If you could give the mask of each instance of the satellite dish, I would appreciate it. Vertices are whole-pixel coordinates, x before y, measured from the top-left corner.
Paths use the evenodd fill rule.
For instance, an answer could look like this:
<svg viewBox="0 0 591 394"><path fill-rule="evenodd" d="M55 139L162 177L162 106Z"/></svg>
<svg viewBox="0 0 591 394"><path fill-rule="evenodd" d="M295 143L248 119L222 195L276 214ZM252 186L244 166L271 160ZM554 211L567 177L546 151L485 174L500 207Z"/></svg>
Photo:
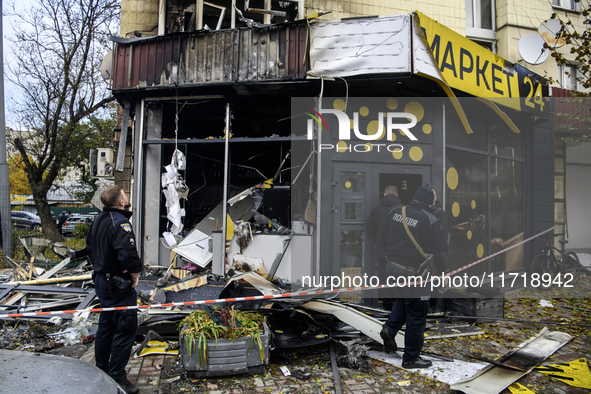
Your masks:
<svg viewBox="0 0 591 394"><path fill-rule="evenodd" d="M557 39L557 35L560 31L562 26L560 21L557 19L548 19L542 23L538 29L538 31L540 34L549 45L557 48L563 46L566 42L564 38L559 36Z"/></svg>
<svg viewBox="0 0 591 394"><path fill-rule="evenodd" d="M535 65L543 63L547 59L549 55L549 50L544 47L545 39L539 34L535 33L531 33L522 37L519 42L518 47L518 51L522 59L528 63Z"/></svg>
<svg viewBox="0 0 591 394"><path fill-rule="evenodd" d="M105 56L102 61L100 71L101 69L101 74L105 82L109 83L111 79L113 72L113 50L111 50Z"/></svg>

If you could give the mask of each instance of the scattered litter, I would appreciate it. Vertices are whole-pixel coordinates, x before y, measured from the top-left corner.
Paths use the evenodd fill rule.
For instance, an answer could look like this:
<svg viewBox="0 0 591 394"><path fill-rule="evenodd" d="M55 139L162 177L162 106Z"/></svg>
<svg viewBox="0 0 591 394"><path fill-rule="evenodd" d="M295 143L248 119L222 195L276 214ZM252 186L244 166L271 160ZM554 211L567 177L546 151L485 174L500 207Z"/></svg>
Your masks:
<svg viewBox="0 0 591 394"><path fill-rule="evenodd" d="M312 378L312 373L310 372L305 372L302 370L296 370L292 372L292 376L300 380L308 380Z"/></svg>
<svg viewBox="0 0 591 394"><path fill-rule="evenodd" d="M291 374L291 373L287 367L288 366L281 366L280 369L284 376L290 376Z"/></svg>
<svg viewBox="0 0 591 394"><path fill-rule="evenodd" d="M349 366L349 367L359 369L363 371L369 370L369 366L366 358L364 357L369 349L366 345L362 344L362 342L360 338L350 341L336 341L346 348L346 353L339 357L338 361L342 364Z"/></svg>
<svg viewBox="0 0 591 394"><path fill-rule="evenodd" d="M331 331L321 323L317 321L307 312L297 309L289 309L287 310L278 310L268 315L267 321L274 336L274 344L276 348L300 348L308 346L316 346L330 340L331 336Z"/></svg>
<svg viewBox="0 0 591 394"><path fill-rule="evenodd" d="M513 394L534 394L536 393L532 391L526 387L516 382L514 383L508 387L508 390Z"/></svg>
<svg viewBox="0 0 591 394"><path fill-rule="evenodd" d="M553 305L550 301L549 301L542 299L540 301L540 306L543 307L551 307L552 309Z"/></svg>
<svg viewBox="0 0 591 394"><path fill-rule="evenodd" d="M212 242L212 237L197 229L193 229L187 236L174 247L171 250L194 264L202 268L206 267L213 257Z"/></svg>
<svg viewBox="0 0 591 394"><path fill-rule="evenodd" d="M340 320L356 328L369 337L382 345L384 343L379 334L382 328L383 323L382 322L359 311L345 304L341 304L330 301L311 301L302 305L303 308L323 313L332 314ZM396 340L398 346L403 347L403 336L397 335ZM400 339L402 342L398 343Z"/></svg>
<svg viewBox="0 0 591 394"><path fill-rule="evenodd" d="M63 322L63 319L60 317L58 316L54 316L48 320L47 323L52 324L58 326Z"/></svg>
<svg viewBox="0 0 591 394"><path fill-rule="evenodd" d="M67 345L72 345L82 343L84 337L89 336L89 327L94 323L90 318L90 312L80 312L75 314L69 329L63 332L62 342Z"/></svg>
<svg viewBox="0 0 591 394"><path fill-rule="evenodd" d="M451 385L470 377L487 366L489 364L478 362L468 362L457 360L452 362L439 360L439 359L423 355L421 357L432 361L433 365L431 368L413 370L425 376ZM400 366L403 358L398 353L394 354L389 354L382 351L371 350L367 352L367 356L375 359L380 360L395 366Z"/></svg>
<svg viewBox="0 0 591 394"><path fill-rule="evenodd" d="M171 164L165 167L166 172L162 174L161 181L164 195L166 199L167 218L172 225L170 231L174 235L178 234L183 230L183 225L181 218L185 216L185 211L180 204L180 199L186 199L188 195L189 190L182 177L178 172L179 169L184 169L186 161L183 153L176 149L174 150ZM171 244L170 237L165 235L169 244Z"/></svg>
<svg viewBox="0 0 591 394"><path fill-rule="evenodd" d="M142 344L138 347L134 353L134 358L143 357L149 355L156 355L160 354L177 355L179 354L179 346L178 342L174 343L164 340L159 334L152 330L150 330L146 335Z"/></svg>
<svg viewBox="0 0 591 394"><path fill-rule="evenodd" d="M178 292L182 290L188 290L186 289L196 288L207 284L207 275L202 275L202 276L184 281L164 288L162 289L166 291L171 291Z"/></svg>
<svg viewBox="0 0 591 394"><path fill-rule="evenodd" d="M576 387L591 389L591 372L585 358L580 359L565 363L559 363L537 367L535 370L544 374L550 377L558 379L569 385Z"/></svg>
<svg viewBox="0 0 591 394"><path fill-rule="evenodd" d="M240 254L234 254L233 259L232 267L235 271L244 272L254 272L258 274L263 277L267 277L268 272L263 262L263 259L259 257L253 257L247 256Z"/></svg>
<svg viewBox="0 0 591 394"><path fill-rule="evenodd" d="M179 376L175 376L175 377L167 379L166 382L168 383L172 383L181 379L181 377Z"/></svg>
<svg viewBox="0 0 591 394"><path fill-rule="evenodd" d="M264 295L280 294L285 293L285 291L262 277L259 275L252 272L245 273L239 274L233 276L228 282L224 290L220 295L221 299L230 296L227 292L231 292L232 289L236 287L238 282L243 281L247 282L255 288Z"/></svg>
<svg viewBox="0 0 591 394"><path fill-rule="evenodd" d="M179 344L175 345L176 349L172 348L169 343L155 340L148 341L147 347L141 350L139 354L134 357L142 357L152 355L175 355L175 356L179 354L178 345Z"/></svg>
<svg viewBox="0 0 591 394"><path fill-rule="evenodd" d="M397 382L398 385L402 387L407 386L409 386L411 383L411 381L407 380L403 380L405 381L401 381Z"/></svg>
<svg viewBox="0 0 591 394"><path fill-rule="evenodd" d="M171 232L163 232L162 234L165 241L166 241L168 248L171 248L177 245L177 241L174 236Z"/></svg>

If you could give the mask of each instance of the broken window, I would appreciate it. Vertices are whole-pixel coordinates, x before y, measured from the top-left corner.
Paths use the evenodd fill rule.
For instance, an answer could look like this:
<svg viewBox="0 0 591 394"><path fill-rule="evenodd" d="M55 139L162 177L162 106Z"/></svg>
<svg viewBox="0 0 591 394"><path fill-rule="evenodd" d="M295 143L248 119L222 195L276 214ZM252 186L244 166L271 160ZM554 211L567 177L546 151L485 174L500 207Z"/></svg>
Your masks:
<svg viewBox="0 0 591 394"><path fill-rule="evenodd" d="M294 21L298 16L297 1L288 0L284 1L274 0L270 1L260 0L237 0L236 5L237 10L232 10L232 0L226 0L198 1L194 0L168 0L166 10L166 34L182 32L187 32L204 29L209 30L216 30L247 26L251 27L266 24L273 24ZM235 26L232 26L232 12L236 12Z"/></svg>

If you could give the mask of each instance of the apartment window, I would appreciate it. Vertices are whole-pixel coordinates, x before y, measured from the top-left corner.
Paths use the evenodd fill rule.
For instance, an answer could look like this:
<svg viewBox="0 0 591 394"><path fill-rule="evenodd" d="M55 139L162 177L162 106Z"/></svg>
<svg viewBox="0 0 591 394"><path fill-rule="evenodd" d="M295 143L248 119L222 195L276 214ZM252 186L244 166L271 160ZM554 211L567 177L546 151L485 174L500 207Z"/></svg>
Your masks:
<svg viewBox="0 0 591 394"><path fill-rule="evenodd" d="M577 90L580 86L577 81L577 76L578 72L576 66L567 64L558 66L558 82L561 88L569 90Z"/></svg>
<svg viewBox="0 0 591 394"><path fill-rule="evenodd" d="M466 0L466 33L469 38L489 41L496 39L495 28L495 4L494 0Z"/></svg>
<svg viewBox="0 0 591 394"><path fill-rule="evenodd" d="M579 2L575 2L575 0L552 0L552 4L554 7L575 11L581 11L580 3Z"/></svg>

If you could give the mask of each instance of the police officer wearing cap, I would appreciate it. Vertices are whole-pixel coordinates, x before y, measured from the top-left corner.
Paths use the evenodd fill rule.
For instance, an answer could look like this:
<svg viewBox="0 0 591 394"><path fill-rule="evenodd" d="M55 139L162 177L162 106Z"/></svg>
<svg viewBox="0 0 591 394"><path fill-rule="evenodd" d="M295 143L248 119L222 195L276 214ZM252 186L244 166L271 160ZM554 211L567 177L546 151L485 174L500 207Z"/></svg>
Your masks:
<svg viewBox="0 0 591 394"><path fill-rule="evenodd" d="M132 214L128 197L120 186L111 186L102 191L101 199L105 209L94 219L86 239L86 249L75 251L71 257L91 256L94 268L93 278L95 285L95 290L100 302L100 306L105 308L136 305L137 301L136 285L144 265L138 254L135 242L135 237L129 220ZM125 368L129 359L136 334L137 324L137 309L100 312L98 329L95 338L95 365L107 373L129 394L138 393L139 389L127 380Z"/></svg>
<svg viewBox="0 0 591 394"><path fill-rule="evenodd" d="M407 278L411 275L418 273L419 266L425 261L425 257L420 253L417 247L409 235L403 223L403 218L406 217L407 227L417 243L425 253L434 255L435 266L439 268L444 267L447 258L448 250L440 223L436 217L432 214L431 209L436 199L434 190L426 186L420 186L416 191L411 202L407 205L403 213L403 207L398 207L390 212L388 220L384 221L379 233L379 243L386 250L387 260L386 272L391 280L400 277ZM432 365L431 361L422 359L420 353L423 347L425 326L429 307L430 289L428 285L423 287L417 286L408 286L397 289L399 295L387 321L384 325L380 335L383 340L386 351L398 351L395 339L397 332L406 324L402 368L427 368Z"/></svg>

